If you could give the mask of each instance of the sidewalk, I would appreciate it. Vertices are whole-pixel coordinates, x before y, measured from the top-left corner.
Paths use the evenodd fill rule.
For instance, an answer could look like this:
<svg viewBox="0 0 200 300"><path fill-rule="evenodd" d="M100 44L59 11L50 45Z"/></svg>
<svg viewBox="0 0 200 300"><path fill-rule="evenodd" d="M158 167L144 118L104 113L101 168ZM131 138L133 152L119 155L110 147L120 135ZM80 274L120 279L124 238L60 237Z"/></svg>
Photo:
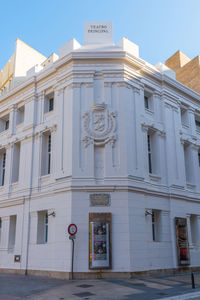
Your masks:
<svg viewBox="0 0 200 300"><path fill-rule="evenodd" d="M16 275L0 274L0 300L17 300L21 299L32 300L99 300L140 300L163 299L173 300L200 299L200 274L195 276L196 289L192 289L190 274L180 275L155 276L149 277L142 277L135 279L114 279L84 280L62 280L40 277ZM178 297L173 297L178 295Z"/></svg>

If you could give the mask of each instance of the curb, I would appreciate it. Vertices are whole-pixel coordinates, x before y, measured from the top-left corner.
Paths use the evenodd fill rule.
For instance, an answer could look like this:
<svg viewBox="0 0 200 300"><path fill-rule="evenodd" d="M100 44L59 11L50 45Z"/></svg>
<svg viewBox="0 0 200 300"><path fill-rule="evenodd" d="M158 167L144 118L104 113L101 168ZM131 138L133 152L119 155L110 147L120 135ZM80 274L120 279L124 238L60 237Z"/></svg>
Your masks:
<svg viewBox="0 0 200 300"><path fill-rule="evenodd" d="M157 299L158 300L181 300L194 299L199 296L200 296L200 291L196 292L185 294L175 296L163 298Z"/></svg>

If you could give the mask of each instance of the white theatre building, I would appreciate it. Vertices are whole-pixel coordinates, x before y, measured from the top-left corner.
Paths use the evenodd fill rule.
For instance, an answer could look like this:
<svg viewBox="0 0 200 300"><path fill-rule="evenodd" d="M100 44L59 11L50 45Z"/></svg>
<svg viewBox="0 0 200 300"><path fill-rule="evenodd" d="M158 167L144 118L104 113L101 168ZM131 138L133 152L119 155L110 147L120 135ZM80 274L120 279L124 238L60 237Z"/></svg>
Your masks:
<svg viewBox="0 0 200 300"><path fill-rule="evenodd" d="M76 278L120 276L130 276L135 272L155 270L176 270L183 267L188 268L200 266L200 95L177 81L174 72L161 63L153 66L139 57L139 47L124 37L117 44L113 44L112 23L85 23L84 38L84 46L72 39L59 49L59 55L53 54L47 58L17 38L14 54L0 73L0 271L12 271L23 273L69 277L71 269L72 245L67 229L70 223L76 224L78 229L75 240L74 265L74 274Z"/></svg>

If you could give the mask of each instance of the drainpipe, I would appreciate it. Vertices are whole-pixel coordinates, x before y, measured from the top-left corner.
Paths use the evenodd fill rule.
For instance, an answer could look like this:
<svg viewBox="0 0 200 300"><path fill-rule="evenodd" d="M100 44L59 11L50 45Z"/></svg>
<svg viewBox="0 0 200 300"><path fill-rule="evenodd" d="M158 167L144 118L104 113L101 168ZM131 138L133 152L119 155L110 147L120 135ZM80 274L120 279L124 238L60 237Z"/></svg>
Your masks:
<svg viewBox="0 0 200 300"><path fill-rule="evenodd" d="M27 239L26 256L25 273L25 275L28 275L28 259L29 253L30 235L30 204L32 193L33 175L33 162L34 154L35 136L34 138L35 130L36 112L36 96L37 98L36 89L36 84L35 82L35 87L34 104L34 111L33 122L32 137L32 141L31 158L31 168L30 185L28 199L28 224ZM34 79L36 82L36 78L34 75Z"/></svg>

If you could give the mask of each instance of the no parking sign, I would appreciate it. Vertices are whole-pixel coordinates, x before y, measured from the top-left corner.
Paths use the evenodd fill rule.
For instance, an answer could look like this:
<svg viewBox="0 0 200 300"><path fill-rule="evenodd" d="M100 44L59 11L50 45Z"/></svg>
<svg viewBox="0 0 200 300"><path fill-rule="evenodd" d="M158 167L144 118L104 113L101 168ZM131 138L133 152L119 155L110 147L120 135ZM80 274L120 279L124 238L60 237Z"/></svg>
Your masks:
<svg viewBox="0 0 200 300"><path fill-rule="evenodd" d="M68 227L68 233L72 236L76 235L77 231L77 227L76 224L70 224Z"/></svg>

